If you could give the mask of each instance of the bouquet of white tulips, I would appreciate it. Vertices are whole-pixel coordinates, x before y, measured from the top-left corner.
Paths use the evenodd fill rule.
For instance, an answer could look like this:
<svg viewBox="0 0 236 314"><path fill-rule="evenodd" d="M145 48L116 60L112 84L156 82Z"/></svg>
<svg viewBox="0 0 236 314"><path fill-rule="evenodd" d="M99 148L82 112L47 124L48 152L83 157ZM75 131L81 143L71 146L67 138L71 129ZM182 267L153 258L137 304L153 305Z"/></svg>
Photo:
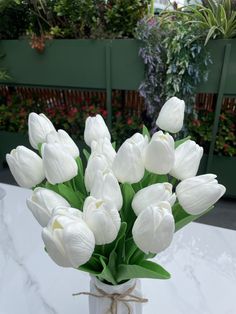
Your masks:
<svg viewBox="0 0 236 314"><path fill-rule="evenodd" d="M43 114L30 113L28 122L30 144L37 150L39 154L21 145L7 154L7 161L14 178L20 186L33 189L32 197L27 200L27 205L36 219L43 228L42 235L46 251L55 263L64 267L71 267L88 272L103 282L115 285L133 278L151 278L166 279L171 276L164 268L149 259L167 248L171 243L174 233L212 208L214 204L225 192L225 187L217 183L216 175L210 174L196 176L203 152L201 147L188 138L176 141L169 133L178 133L183 125L185 103L174 96L165 103L157 119L157 126L162 129L151 136L144 125L142 134L138 132L126 140L117 151L103 118L99 115L86 119L84 138L91 151L83 150L87 163L84 170L78 147L67 133L62 130L56 131L49 119Z"/></svg>

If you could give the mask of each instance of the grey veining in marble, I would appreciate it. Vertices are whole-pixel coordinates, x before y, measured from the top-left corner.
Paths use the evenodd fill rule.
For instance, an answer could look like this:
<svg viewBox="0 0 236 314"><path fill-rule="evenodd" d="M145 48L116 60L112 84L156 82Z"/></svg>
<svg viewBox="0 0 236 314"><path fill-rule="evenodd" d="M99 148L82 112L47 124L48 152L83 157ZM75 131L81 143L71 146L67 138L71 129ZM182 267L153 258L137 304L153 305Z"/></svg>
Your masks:
<svg viewBox="0 0 236 314"><path fill-rule="evenodd" d="M41 236L41 229L28 210L25 204L25 199L30 195L30 191L10 185L0 184L7 192L0 210L0 314L88 314L88 301L86 296L72 297L72 293L80 291L89 291L89 275L72 269L60 268L52 262L44 251ZM149 303L144 306L144 314L236 314L235 300L236 292L236 231L235 231L193 223L177 233L171 247L157 257L156 260L172 274L172 278L166 281L145 279L142 280L144 295L149 298Z"/></svg>

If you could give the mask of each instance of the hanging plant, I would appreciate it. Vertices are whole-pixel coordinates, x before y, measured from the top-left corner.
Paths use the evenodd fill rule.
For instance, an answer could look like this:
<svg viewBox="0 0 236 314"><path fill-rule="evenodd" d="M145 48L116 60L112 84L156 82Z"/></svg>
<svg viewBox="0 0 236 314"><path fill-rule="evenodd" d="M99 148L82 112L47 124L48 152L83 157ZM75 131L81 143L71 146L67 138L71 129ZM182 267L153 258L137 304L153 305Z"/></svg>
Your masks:
<svg viewBox="0 0 236 314"><path fill-rule="evenodd" d="M139 88L140 95L144 97L148 115L153 115L157 109L161 108L163 95L162 91L164 87L166 67L165 64L166 55L162 41L162 33L161 33L159 20L153 17L141 20L138 24L136 32L136 38L142 42L142 46L140 49L139 54L143 60L145 67L145 79L141 84Z"/></svg>
<svg viewBox="0 0 236 314"><path fill-rule="evenodd" d="M159 17L153 17L147 21L143 20L138 24L136 38L142 40L142 46L140 50L140 55L145 63L145 78L140 87L140 93L145 99L145 103L149 114L154 118L166 100L175 95L184 99L187 103L188 110L191 109L193 97L197 86L201 81L207 80L208 74L208 66L211 61L210 56L207 50L204 46L204 40L197 26L189 24L189 17L179 11L164 11Z"/></svg>

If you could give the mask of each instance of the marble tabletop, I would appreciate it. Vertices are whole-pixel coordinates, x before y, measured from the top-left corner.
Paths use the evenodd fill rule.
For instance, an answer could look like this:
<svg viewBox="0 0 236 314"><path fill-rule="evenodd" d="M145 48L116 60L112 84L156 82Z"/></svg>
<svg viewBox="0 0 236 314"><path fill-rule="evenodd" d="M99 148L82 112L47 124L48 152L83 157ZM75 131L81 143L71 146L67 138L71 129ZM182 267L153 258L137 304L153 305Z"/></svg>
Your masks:
<svg viewBox="0 0 236 314"><path fill-rule="evenodd" d="M88 301L86 296L72 297L72 293L89 290L89 276L79 271L59 267L51 261L45 252L43 243L41 239L41 229L25 205L25 198L30 195L31 191L14 186L0 184L7 193L4 200L0 202L0 314L88 314ZM143 279L142 284L144 295L150 300L144 307L143 314L236 314L236 231L219 228L196 223L192 223L176 234L172 245L155 259L172 274L172 278L168 281Z"/></svg>

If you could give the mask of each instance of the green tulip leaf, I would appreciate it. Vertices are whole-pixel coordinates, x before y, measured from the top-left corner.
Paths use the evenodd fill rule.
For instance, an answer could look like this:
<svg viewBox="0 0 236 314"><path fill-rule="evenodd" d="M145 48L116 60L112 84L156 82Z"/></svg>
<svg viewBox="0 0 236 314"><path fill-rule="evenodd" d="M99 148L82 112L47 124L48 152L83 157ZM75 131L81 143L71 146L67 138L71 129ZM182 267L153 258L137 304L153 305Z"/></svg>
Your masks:
<svg viewBox="0 0 236 314"><path fill-rule="evenodd" d="M121 185L121 189L123 198L123 205L120 213L122 221L128 222L127 223L127 235L129 238L129 234L133 226L135 219L136 221L136 216L131 206L133 198L135 194L135 192L131 184L127 183L125 183Z"/></svg>
<svg viewBox="0 0 236 314"><path fill-rule="evenodd" d="M109 259L108 266L114 278L116 278L117 272L117 253L114 251L113 250L109 257Z"/></svg>
<svg viewBox="0 0 236 314"><path fill-rule="evenodd" d="M115 140L112 144L112 146L116 151L116 143Z"/></svg>
<svg viewBox="0 0 236 314"><path fill-rule="evenodd" d="M54 185L48 182L46 182L45 187L46 188L55 192L59 194L58 185Z"/></svg>
<svg viewBox="0 0 236 314"><path fill-rule="evenodd" d="M153 262L149 261L142 261L138 265L132 264L134 265L128 265L122 264L118 266L117 282L119 282L135 278L143 278L164 279L168 279L170 278L170 274L161 266Z"/></svg>
<svg viewBox="0 0 236 314"><path fill-rule="evenodd" d="M125 243L125 250L126 258L126 262L128 265L131 258L137 249L138 249L136 243L135 245L134 241L132 236L131 238L127 239Z"/></svg>
<svg viewBox="0 0 236 314"><path fill-rule="evenodd" d="M93 256L92 256L89 261L85 264L79 267L78 269L82 271L87 272L94 275L99 275L103 270L103 268L99 259Z"/></svg>
<svg viewBox="0 0 236 314"><path fill-rule="evenodd" d="M83 205L83 199L82 199L80 194L76 192L71 188L64 184L58 184L58 188L59 194L65 198L70 204L71 206L75 208L82 209Z"/></svg>
<svg viewBox="0 0 236 314"><path fill-rule="evenodd" d="M192 139L191 138L191 136L187 136L189 137L186 137L182 139L175 142L175 148L176 148L188 140Z"/></svg>
<svg viewBox="0 0 236 314"><path fill-rule="evenodd" d="M103 258L104 257L100 257L100 261L102 265L103 269L101 273L98 276L98 277L100 280L104 280L112 284L113 285L117 285L117 282L113 276L112 272L109 267L108 264L107 266Z"/></svg>
<svg viewBox="0 0 236 314"><path fill-rule="evenodd" d="M143 127L142 132L143 136L147 136L150 141L150 135L149 131L145 125L143 125Z"/></svg>
<svg viewBox="0 0 236 314"><path fill-rule="evenodd" d="M76 189L80 191L82 194L87 196L87 193L86 188L84 182L84 172L83 165L82 161L80 157L78 157L77 156L76 161L78 168L78 173L76 177L74 179L76 187Z"/></svg>
<svg viewBox="0 0 236 314"><path fill-rule="evenodd" d="M122 221L121 226L116 239L111 243L104 246L104 252L105 256L109 256L107 255L112 254L113 251L116 251L118 244L121 239L125 237L127 228L127 223Z"/></svg>
<svg viewBox="0 0 236 314"><path fill-rule="evenodd" d="M202 213L198 215L191 215L186 212L179 203L178 203L173 206L172 211L175 221L175 233L186 225L195 220L199 218L207 213L215 207L213 206L211 207Z"/></svg>
<svg viewBox="0 0 236 314"><path fill-rule="evenodd" d="M83 149L83 153L86 158L87 162L89 160L90 154L86 149Z"/></svg>
<svg viewBox="0 0 236 314"><path fill-rule="evenodd" d="M145 174L143 178L140 182L140 183L143 189L144 188L153 184L160 183L168 182L168 178L167 175L160 175L148 172L149 171L145 171Z"/></svg>

